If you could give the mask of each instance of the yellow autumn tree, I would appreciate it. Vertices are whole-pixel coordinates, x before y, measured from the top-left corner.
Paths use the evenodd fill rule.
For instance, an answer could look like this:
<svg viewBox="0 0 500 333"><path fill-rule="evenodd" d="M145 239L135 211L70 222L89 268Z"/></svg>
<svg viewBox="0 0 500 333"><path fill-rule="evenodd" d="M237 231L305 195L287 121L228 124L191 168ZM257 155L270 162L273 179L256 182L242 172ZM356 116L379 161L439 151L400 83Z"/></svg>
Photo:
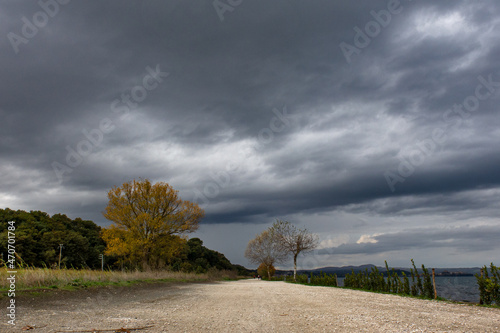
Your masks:
<svg viewBox="0 0 500 333"><path fill-rule="evenodd" d="M144 269L154 265L163 256L172 256L186 241L178 236L195 231L205 212L195 203L185 201L178 197L178 191L174 190L169 184L162 182L153 184L148 180L134 180L119 187L115 187L108 192L108 205L103 213L104 217L113 222L110 227L103 229L103 239L107 242L106 254L115 255L132 263L140 263Z"/></svg>
<svg viewBox="0 0 500 333"><path fill-rule="evenodd" d="M274 275L276 271L275 267L272 264L269 268L263 263L259 265L259 266L257 269L257 273L262 277L263 277L267 276L269 279L274 276Z"/></svg>

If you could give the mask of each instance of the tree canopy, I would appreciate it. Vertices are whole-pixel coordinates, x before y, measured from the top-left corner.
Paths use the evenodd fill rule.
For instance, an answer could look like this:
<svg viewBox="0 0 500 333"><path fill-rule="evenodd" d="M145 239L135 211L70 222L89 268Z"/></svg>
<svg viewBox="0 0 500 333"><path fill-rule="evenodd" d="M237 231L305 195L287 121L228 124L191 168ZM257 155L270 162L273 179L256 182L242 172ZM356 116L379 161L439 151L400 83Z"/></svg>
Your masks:
<svg viewBox="0 0 500 333"><path fill-rule="evenodd" d="M161 261L168 257L175 256L177 251L181 248L182 238L178 236L195 231L205 212L195 203L185 201L178 197L178 191L174 190L169 184L162 182L152 184L148 179L138 181L134 180L124 184L120 187L115 187L108 192L109 201L103 216L115 223L103 231L103 237L107 243L106 254L119 256L121 260L138 261L142 263L143 268L161 266ZM164 243L165 246L159 247L157 243Z"/></svg>
<svg viewBox="0 0 500 333"><path fill-rule="evenodd" d="M6 260L8 235L7 226L8 221L15 221L16 253L21 258L19 264L31 266L45 267L56 267L59 259L59 245L63 243L61 265L68 267L83 268L100 268L99 254L103 253L105 244L100 235L101 227L90 221L77 218L73 220L62 214L51 215L40 211L32 211L28 212L20 210L15 211L8 208L0 210L0 250Z"/></svg>

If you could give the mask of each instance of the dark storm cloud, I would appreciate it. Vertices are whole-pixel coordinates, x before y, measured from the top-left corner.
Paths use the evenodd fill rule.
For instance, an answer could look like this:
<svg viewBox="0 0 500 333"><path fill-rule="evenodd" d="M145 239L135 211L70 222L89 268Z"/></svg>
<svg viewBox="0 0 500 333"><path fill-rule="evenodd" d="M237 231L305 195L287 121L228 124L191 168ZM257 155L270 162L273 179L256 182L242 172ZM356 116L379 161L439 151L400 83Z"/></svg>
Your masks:
<svg viewBox="0 0 500 333"><path fill-rule="evenodd" d="M171 183L187 199L198 201L206 210L206 224L266 223L277 217L300 215L305 219L341 210L360 215L369 212L384 217L441 214L449 224L451 218L496 217L500 166L498 105L500 76L499 5L493 1L474 3L463 1L358 1L354 2L322 1L246 1L219 16L211 1L73 1L58 6L58 10L32 37L23 36L23 26L44 9L36 2L3 2L0 13L0 29L4 37L0 41L0 115L3 123L0 138L0 207L47 210L107 223L100 214L106 203L106 193L111 187L141 177ZM54 162L68 166L68 149L76 151L88 137L84 134L97 131L104 120L110 120L112 129L95 137L98 143L61 177L54 172ZM167 73L142 101L131 100L135 107L126 107L125 97L143 86L149 67ZM489 93L472 112L458 112L454 105L465 103L469 96L475 96L479 84L481 94ZM377 32L367 34L366 27L392 9L399 8ZM432 140L437 128L447 139L433 144L432 151L423 151L420 144ZM14 47L8 33L14 33L26 39ZM359 49L346 57L341 42ZM387 181L387 171L400 178L391 188ZM411 172L401 175L401 163L413 163ZM359 30L370 40L368 45L359 46ZM390 243L382 238L374 245L353 245L356 249Z"/></svg>
<svg viewBox="0 0 500 333"><path fill-rule="evenodd" d="M498 228L490 226L483 226L473 227L467 226L463 227L442 229L433 228L406 230L397 233L377 235L370 237L363 242L339 245L338 247L318 250L318 254L352 254L371 253L371 254L422 248L440 248L445 247L454 248L460 251L469 252L474 252L490 250L495 247L500 234Z"/></svg>

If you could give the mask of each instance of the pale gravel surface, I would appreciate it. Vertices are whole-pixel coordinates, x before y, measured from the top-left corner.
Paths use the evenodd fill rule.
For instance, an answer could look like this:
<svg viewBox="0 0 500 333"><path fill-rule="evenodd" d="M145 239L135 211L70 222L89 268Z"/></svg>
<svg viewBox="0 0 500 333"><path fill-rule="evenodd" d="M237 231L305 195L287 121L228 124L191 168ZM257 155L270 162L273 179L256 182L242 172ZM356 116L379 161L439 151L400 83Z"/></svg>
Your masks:
<svg viewBox="0 0 500 333"><path fill-rule="evenodd" d="M136 332L500 332L500 309L496 309L400 297L394 295L380 294L334 288L297 285L280 282L269 282L257 280L241 280L228 282L143 285L125 288L103 288L73 292L59 292L36 298L24 297L18 298L18 322L14 329L8 327L4 320L0 326L1 332L22 332L21 328L26 325L38 327L28 332L51 332L68 330L105 329L154 325L154 327Z"/></svg>

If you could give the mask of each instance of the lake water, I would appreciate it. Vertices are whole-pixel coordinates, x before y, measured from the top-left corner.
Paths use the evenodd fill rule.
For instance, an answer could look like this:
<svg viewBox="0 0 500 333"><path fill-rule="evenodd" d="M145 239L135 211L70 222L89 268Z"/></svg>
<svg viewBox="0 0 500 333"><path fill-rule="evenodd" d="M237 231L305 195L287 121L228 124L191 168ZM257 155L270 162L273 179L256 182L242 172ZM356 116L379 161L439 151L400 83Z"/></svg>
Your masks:
<svg viewBox="0 0 500 333"><path fill-rule="evenodd" d="M446 299L458 301L465 301L479 303L479 290L476 277L472 276L464 276L462 277L436 277L436 287L438 296L442 297Z"/></svg>
<svg viewBox="0 0 500 333"><path fill-rule="evenodd" d="M479 303L479 291L476 277L472 276L450 277L446 277L436 276L436 287L438 296L442 297L449 300L460 301ZM338 278L339 286L343 286L343 278L340 277Z"/></svg>

